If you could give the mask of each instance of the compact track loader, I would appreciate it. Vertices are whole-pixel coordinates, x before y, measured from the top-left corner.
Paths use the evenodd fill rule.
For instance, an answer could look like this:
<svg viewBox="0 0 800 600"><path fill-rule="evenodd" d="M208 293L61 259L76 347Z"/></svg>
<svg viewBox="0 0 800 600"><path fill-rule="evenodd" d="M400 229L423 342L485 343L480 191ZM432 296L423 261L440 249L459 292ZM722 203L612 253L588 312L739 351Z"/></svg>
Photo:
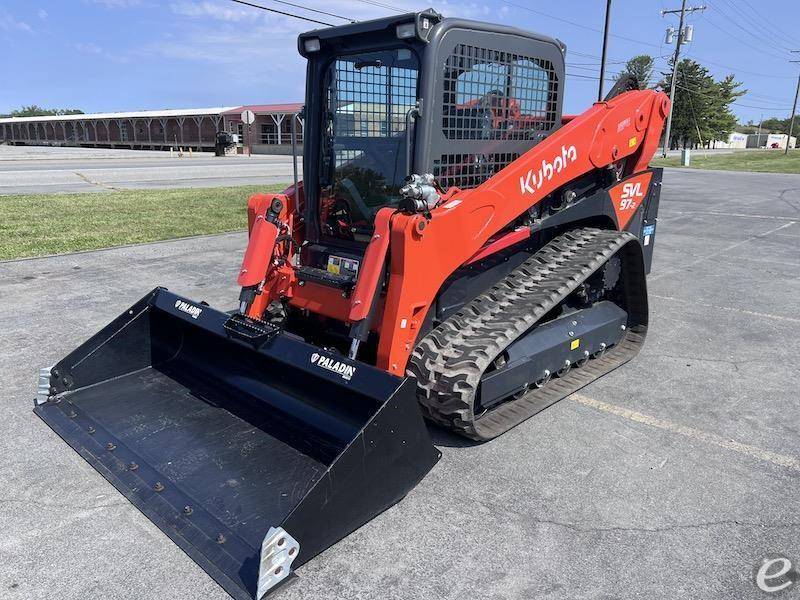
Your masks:
<svg viewBox="0 0 800 600"><path fill-rule="evenodd" d="M664 94L622 80L607 97L576 117L562 115L566 48L560 41L512 28L443 17L431 10L314 31L299 36L299 52L308 60L304 123L303 178L281 194L255 194L248 202L249 241L238 277L241 288L237 310L226 312L158 287L41 376L35 412L237 599L259 598L283 582L297 568L404 497L436 463L441 454L431 443L423 417L475 440L489 440L634 357L645 339L648 317L645 275L650 269L662 172L649 168L670 102Z"/></svg>

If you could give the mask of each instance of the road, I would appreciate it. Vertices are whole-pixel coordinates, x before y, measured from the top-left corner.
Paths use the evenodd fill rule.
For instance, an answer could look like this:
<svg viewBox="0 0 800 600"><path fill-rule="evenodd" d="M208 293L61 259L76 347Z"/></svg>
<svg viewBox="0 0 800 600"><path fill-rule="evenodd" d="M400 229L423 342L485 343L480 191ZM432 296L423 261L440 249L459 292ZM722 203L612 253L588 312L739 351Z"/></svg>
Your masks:
<svg viewBox="0 0 800 600"><path fill-rule="evenodd" d="M477 598L498 600L643 598L675 600L765 598L752 581L753 568L770 552L800 560L800 449L797 357L800 353L800 175L753 174L668 170L665 175L653 270L649 280L651 326L643 352L636 359L490 443L474 445L431 426L430 431L444 457L403 501L298 570L298 578L273 596L276 600L323 599L419 600ZM246 237L238 233L47 258L0 263L0 371L3 375L3 418L0 427L0 503L0 597L9 599L54 598L61 600L191 599L224 600L228 595L31 412L37 368L55 362L157 284L225 309L236 303L234 278Z"/></svg>
<svg viewBox="0 0 800 600"><path fill-rule="evenodd" d="M38 152L31 152L30 148L0 146L0 194L31 194L93 192L121 189L204 187L281 183L291 181L293 175L290 156L262 155L226 157L215 157L207 153L170 157L169 153L116 150L65 148L37 148Z"/></svg>

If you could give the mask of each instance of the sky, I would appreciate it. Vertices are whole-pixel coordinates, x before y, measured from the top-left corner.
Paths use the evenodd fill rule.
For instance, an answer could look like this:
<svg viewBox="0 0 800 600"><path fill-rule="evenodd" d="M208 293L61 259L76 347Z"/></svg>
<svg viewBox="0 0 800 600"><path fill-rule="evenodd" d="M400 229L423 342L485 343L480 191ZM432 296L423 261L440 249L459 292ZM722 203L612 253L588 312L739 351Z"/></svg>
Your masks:
<svg viewBox="0 0 800 600"><path fill-rule="evenodd" d="M0 114L30 103L47 107L78 108L88 112L223 106L303 101L305 62L297 53L296 36L320 25L221 0L0 0ZM687 22L694 26L694 40L682 48L682 55L702 62L717 79L733 72L749 93L736 101L733 110L743 123L773 116L785 118L791 110L800 64L790 64L791 49L800 49L800 3L796 0L704 0L707 10L690 15ZM511 25L557 37L567 44L567 74L564 113L579 113L596 100L605 0L489 0L482 2L391 0L290 0L294 3L358 21L433 7L444 15ZM632 55L646 53L657 58L657 71L663 71L675 45L664 44L665 28L677 25L677 15L661 16L661 9L679 8L681 0L613 0L607 69L612 77ZM252 2L340 25L348 21L266 0Z"/></svg>

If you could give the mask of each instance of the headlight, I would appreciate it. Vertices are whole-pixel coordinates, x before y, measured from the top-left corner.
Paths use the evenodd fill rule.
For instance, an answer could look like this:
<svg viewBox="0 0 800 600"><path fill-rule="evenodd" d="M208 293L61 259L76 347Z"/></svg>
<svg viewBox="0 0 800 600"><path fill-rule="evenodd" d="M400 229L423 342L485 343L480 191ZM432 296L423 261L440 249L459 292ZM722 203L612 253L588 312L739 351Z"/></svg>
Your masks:
<svg viewBox="0 0 800 600"><path fill-rule="evenodd" d="M304 48L307 53L311 53L316 52L320 50L320 40L317 38L309 38L304 41Z"/></svg>
<svg viewBox="0 0 800 600"><path fill-rule="evenodd" d="M405 39L412 38L416 36L416 23L412 22L399 25L396 28L396 34L397 38L401 39Z"/></svg>

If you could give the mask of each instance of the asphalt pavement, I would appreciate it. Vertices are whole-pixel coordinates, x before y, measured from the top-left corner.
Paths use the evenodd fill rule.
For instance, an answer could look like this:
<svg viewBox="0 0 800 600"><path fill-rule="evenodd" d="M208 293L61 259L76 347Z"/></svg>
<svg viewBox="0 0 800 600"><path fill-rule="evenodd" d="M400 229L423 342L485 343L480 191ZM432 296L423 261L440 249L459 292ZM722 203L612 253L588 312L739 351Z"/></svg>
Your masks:
<svg viewBox="0 0 800 600"><path fill-rule="evenodd" d="M767 554L780 553L800 561L800 449L797 357L800 352L800 175L756 174L671 170L665 173L653 268L649 281L651 324L644 350L636 359L488 444L470 444L431 425L430 430L443 457L426 478L400 503L299 569L297 579L274 594L275 600L321 599L642 599L768 598L753 584L753 570ZM158 284L225 309L236 304L235 278L246 235L236 233L47 258L0 263L0 355L4 411L0 426L0 599L56 598L60 600L228 598L222 589L31 412L38 367L52 364Z"/></svg>
<svg viewBox="0 0 800 600"><path fill-rule="evenodd" d="M97 192L127 189L210 187L283 183L291 181L293 174L291 156L267 155L216 157L209 153L194 153L190 158L187 152L181 157L167 152L70 148L15 147L0 145L0 194L31 194ZM302 161L298 158L298 170Z"/></svg>

